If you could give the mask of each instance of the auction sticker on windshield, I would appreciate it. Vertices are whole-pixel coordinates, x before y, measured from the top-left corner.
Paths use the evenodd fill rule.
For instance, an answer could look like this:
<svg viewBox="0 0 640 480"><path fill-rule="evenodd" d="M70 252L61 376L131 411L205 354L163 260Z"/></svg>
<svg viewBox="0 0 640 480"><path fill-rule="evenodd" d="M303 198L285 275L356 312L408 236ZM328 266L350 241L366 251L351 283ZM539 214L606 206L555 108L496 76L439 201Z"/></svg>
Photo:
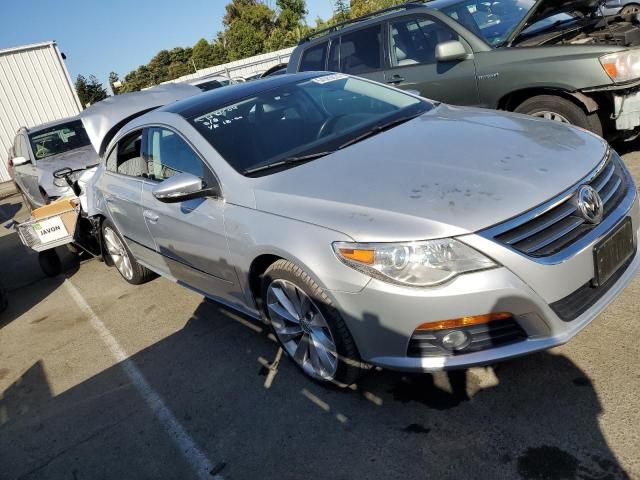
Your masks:
<svg viewBox="0 0 640 480"><path fill-rule="evenodd" d="M311 81L315 83L322 84L323 84L338 80L348 78L348 76L344 74L340 73L335 73L337 74L328 75L320 77L314 78Z"/></svg>
<svg viewBox="0 0 640 480"><path fill-rule="evenodd" d="M34 224L34 229L38 237L42 243L46 243L64 238L64 237L69 236L67 230L61 218L62 217L53 217Z"/></svg>

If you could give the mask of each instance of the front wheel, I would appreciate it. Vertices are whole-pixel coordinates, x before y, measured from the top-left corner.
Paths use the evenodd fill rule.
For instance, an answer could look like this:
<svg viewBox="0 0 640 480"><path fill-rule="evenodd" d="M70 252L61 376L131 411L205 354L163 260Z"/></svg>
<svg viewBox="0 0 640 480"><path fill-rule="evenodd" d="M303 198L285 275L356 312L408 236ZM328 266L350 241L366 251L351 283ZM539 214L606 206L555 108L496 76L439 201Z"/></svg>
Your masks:
<svg viewBox="0 0 640 480"><path fill-rule="evenodd" d="M127 282L136 285L145 283L156 277L156 274L139 264L135 259L129 250L124 241L111 222L105 220L102 226L102 233L104 246L107 254L118 271Z"/></svg>
<svg viewBox="0 0 640 480"><path fill-rule="evenodd" d="M344 321L322 289L298 266L286 260L278 260L268 268L263 278L262 293L264 311L282 347L304 373L316 380L333 383L343 387L354 383L367 367L360 358L354 341Z"/></svg>
<svg viewBox="0 0 640 480"><path fill-rule="evenodd" d="M553 95L538 95L530 98L521 103L514 111L517 113L521 113L558 122L571 124L588 130L598 135L602 136L602 125L597 113L588 114L582 108L571 101L559 96Z"/></svg>
<svg viewBox="0 0 640 480"><path fill-rule="evenodd" d="M54 277L58 275L62 272L62 264L59 256L55 249L50 249L39 252L38 257L39 264L43 272L49 277Z"/></svg>

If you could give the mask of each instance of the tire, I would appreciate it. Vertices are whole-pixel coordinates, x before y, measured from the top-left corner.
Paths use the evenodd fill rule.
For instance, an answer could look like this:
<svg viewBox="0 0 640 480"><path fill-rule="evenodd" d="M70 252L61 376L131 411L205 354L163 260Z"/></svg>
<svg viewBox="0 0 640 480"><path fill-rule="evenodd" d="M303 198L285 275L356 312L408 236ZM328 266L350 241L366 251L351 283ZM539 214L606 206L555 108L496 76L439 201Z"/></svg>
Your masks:
<svg viewBox="0 0 640 480"><path fill-rule="evenodd" d="M633 3L629 3L622 8L619 13L621 15L628 15L640 13L640 4Z"/></svg>
<svg viewBox="0 0 640 480"><path fill-rule="evenodd" d="M49 277L54 277L58 275L62 272L62 266L60 258L58 254L55 249L40 251L38 255L38 260L41 268L45 275Z"/></svg>
<svg viewBox="0 0 640 480"><path fill-rule="evenodd" d="M530 115L542 117L543 112L549 112L563 118L566 122L590 131L602 137L602 125L597 113L588 114L579 106L571 101L559 96L551 95L540 95L529 98L516 107L515 112Z"/></svg>
<svg viewBox="0 0 640 480"><path fill-rule="evenodd" d="M360 358L356 345L344 321L323 290L299 267L294 263L281 259L272 264L264 274L262 282L262 303L264 312L282 348L305 374L315 380L332 383L345 388L355 382L368 367ZM288 304L289 308L285 308L286 302L279 302L283 295L289 299L297 299ZM296 321L291 313L291 309L299 313ZM325 349L325 344L331 347Z"/></svg>
<svg viewBox="0 0 640 480"><path fill-rule="evenodd" d="M102 225L102 238L105 251L105 256L109 257L111 261L126 282L135 285L139 285L147 282L157 277L155 273L138 263L135 259L121 236L113 224L109 221L105 220Z"/></svg>

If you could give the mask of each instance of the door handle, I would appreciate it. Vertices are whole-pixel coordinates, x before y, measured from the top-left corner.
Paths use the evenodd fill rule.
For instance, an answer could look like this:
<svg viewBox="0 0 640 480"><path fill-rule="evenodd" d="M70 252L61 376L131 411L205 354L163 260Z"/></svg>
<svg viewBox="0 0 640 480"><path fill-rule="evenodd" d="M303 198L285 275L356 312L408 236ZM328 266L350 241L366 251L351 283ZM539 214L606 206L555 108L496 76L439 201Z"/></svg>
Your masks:
<svg viewBox="0 0 640 480"><path fill-rule="evenodd" d="M155 212L148 210L144 210L143 212L143 216L152 223L157 223L158 219L159 221L159 217Z"/></svg>
<svg viewBox="0 0 640 480"><path fill-rule="evenodd" d="M396 74L397 75L393 75L386 83L391 84L397 84L402 82L405 81L405 78L401 76Z"/></svg>

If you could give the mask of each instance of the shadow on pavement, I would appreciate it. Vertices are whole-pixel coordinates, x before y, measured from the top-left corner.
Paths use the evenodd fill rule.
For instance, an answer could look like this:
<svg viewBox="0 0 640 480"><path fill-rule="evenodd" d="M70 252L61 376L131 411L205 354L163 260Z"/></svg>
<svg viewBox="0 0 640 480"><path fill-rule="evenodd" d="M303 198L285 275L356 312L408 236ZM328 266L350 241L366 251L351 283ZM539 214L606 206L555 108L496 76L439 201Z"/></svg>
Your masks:
<svg viewBox="0 0 640 480"><path fill-rule="evenodd" d="M602 479L628 478L609 448L597 421L602 409L592 383L579 368L563 355L544 353L485 368L431 375L407 375L374 369L353 389L339 390L308 381L286 356L278 363L278 347L265 326L209 301L202 301L183 329L130 357L179 422L226 479L273 478L282 479L447 478ZM47 374L38 362L0 396L0 478L194 478L179 452L172 444L119 364L54 397L47 387Z"/></svg>

